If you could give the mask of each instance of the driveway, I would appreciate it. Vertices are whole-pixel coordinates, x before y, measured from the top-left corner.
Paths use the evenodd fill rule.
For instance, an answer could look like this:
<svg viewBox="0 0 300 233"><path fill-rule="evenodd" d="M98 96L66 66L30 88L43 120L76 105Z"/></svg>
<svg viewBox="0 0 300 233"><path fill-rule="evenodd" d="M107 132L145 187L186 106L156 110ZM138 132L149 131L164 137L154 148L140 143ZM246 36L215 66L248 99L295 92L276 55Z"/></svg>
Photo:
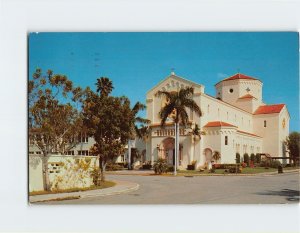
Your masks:
<svg viewBox="0 0 300 233"><path fill-rule="evenodd" d="M299 203L299 173L291 173L287 174L266 175L246 176L208 176L178 177L129 175L108 175L107 180L122 180L137 183L141 186L138 190L128 193L110 196L100 197L93 197L81 199L55 202L48 202L44 204L274 204Z"/></svg>

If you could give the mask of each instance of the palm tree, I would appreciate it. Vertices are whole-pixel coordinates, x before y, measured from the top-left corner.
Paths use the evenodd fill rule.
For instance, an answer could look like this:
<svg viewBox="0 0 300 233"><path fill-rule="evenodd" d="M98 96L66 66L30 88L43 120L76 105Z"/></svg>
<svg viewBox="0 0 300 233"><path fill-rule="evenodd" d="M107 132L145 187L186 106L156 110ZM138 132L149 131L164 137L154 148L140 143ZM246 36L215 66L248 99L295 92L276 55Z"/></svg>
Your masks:
<svg viewBox="0 0 300 233"><path fill-rule="evenodd" d="M215 161L217 162L221 157L220 152L218 151L214 151L213 154L213 156L212 156Z"/></svg>
<svg viewBox="0 0 300 233"><path fill-rule="evenodd" d="M145 105L139 102L137 102L132 109L132 114L134 119L134 123L132 126L131 135L132 133L132 139L137 138L135 137L142 138L148 133L148 128L147 124L151 123L150 122L150 120L142 118L137 115L139 111L141 111L145 109L146 107ZM128 144L128 169L131 169L131 144L129 139Z"/></svg>
<svg viewBox="0 0 300 233"><path fill-rule="evenodd" d="M199 106L197 104L193 99L194 88L191 87L180 88L178 92L158 91L156 94L157 97L165 97L167 101L166 105L160 110L159 115L161 119L161 127L164 127L166 121L172 113L172 117L175 124L175 130L176 134L175 139L175 160L174 175L177 175L176 170L178 153L179 145L179 123L186 125L188 121L188 115L186 109L187 108L191 109L194 112L199 116L203 116Z"/></svg>
<svg viewBox="0 0 300 233"><path fill-rule="evenodd" d="M196 141L201 139L201 135L205 135L205 132L200 130L199 125L197 124L195 124L194 128L190 128L192 129L189 133L191 136L192 134L192 139L194 148L193 152L194 154L195 152L195 147ZM194 155L193 153L193 158L194 156Z"/></svg>
<svg viewBox="0 0 300 233"><path fill-rule="evenodd" d="M96 92L100 92L100 95L104 96L108 96L112 91L114 87L113 88L112 82L109 78L105 77L100 77L102 78L98 78L96 83L94 84L98 87L97 88Z"/></svg>

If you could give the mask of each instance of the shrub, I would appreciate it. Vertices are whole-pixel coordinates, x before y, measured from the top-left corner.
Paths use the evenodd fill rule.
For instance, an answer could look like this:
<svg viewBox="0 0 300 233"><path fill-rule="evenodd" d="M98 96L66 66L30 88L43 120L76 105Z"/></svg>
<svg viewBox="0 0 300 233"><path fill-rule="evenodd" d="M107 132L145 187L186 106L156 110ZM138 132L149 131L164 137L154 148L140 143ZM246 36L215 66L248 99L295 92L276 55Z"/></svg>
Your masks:
<svg viewBox="0 0 300 233"><path fill-rule="evenodd" d="M95 165L91 171L90 170L90 175L93 181L93 183L96 187L97 186L99 185L100 171L98 167L96 166Z"/></svg>
<svg viewBox="0 0 300 233"><path fill-rule="evenodd" d="M187 170L195 170L195 168L197 161L195 160L193 161L192 161L190 165L187 165Z"/></svg>
<svg viewBox="0 0 300 233"><path fill-rule="evenodd" d="M240 163L241 162L240 159L240 154L238 153L236 153L236 163Z"/></svg>
<svg viewBox="0 0 300 233"><path fill-rule="evenodd" d="M195 165L187 165L187 170L195 170Z"/></svg>
<svg viewBox="0 0 300 233"><path fill-rule="evenodd" d="M155 162L153 166L155 174L159 174L166 173L168 171L168 167L167 163L165 159L160 158L156 161Z"/></svg>
<svg viewBox="0 0 300 233"><path fill-rule="evenodd" d="M249 156L246 152L244 155L244 163L248 164L246 165L249 166Z"/></svg>
<svg viewBox="0 0 300 233"><path fill-rule="evenodd" d="M255 157L256 161L254 162L259 163L261 162L261 156L258 152Z"/></svg>
<svg viewBox="0 0 300 233"><path fill-rule="evenodd" d="M241 169L239 166L233 166L229 168L228 171L230 173L241 173L242 170Z"/></svg>
<svg viewBox="0 0 300 233"><path fill-rule="evenodd" d="M255 162L255 154L253 153L251 153L250 158L251 161L254 162Z"/></svg>
<svg viewBox="0 0 300 233"><path fill-rule="evenodd" d="M152 166L151 164L144 164L143 166L142 164L142 169L149 170L153 167Z"/></svg>
<svg viewBox="0 0 300 233"><path fill-rule="evenodd" d="M123 168L124 167L114 163L107 163L106 168L107 171L113 171L122 170Z"/></svg>
<svg viewBox="0 0 300 233"><path fill-rule="evenodd" d="M213 158L216 162L217 161L221 158L221 155L219 151L214 151L213 154Z"/></svg>
<svg viewBox="0 0 300 233"><path fill-rule="evenodd" d="M281 166L281 162L277 160L272 160L270 164L270 167L273 168L279 168L277 167Z"/></svg>
<svg viewBox="0 0 300 233"><path fill-rule="evenodd" d="M221 169L222 166L223 168L222 164L213 164L213 167L216 169Z"/></svg>
<svg viewBox="0 0 300 233"><path fill-rule="evenodd" d="M212 166L216 169L228 169L230 167L238 165L234 163L229 163L231 164L215 164ZM238 164L239 166L239 163Z"/></svg>
<svg viewBox="0 0 300 233"><path fill-rule="evenodd" d="M243 162L242 164L241 162L241 165L244 169L247 165L247 164Z"/></svg>
<svg viewBox="0 0 300 233"><path fill-rule="evenodd" d="M270 167L270 160L265 160L263 161L260 162L260 167Z"/></svg>
<svg viewBox="0 0 300 233"><path fill-rule="evenodd" d="M167 171L168 172L174 172L174 166L168 166Z"/></svg>

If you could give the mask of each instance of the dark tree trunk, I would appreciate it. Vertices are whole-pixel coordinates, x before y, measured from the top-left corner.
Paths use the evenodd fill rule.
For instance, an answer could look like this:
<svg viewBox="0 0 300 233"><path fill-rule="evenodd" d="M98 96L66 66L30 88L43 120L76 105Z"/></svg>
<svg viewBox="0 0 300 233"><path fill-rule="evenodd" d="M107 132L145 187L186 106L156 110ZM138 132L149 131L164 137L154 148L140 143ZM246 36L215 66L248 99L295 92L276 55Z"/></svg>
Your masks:
<svg viewBox="0 0 300 233"><path fill-rule="evenodd" d="M105 182L105 175L106 161L105 161L102 159L100 159L99 165L100 163L101 178L101 182Z"/></svg>

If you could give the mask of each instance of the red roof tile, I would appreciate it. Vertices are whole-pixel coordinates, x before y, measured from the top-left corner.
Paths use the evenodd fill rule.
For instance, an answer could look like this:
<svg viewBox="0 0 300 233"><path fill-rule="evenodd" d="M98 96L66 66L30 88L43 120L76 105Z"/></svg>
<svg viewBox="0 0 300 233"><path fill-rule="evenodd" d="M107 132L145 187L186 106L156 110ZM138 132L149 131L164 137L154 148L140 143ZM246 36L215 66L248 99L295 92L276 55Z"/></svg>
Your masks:
<svg viewBox="0 0 300 233"><path fill-rule="evenodd" d="M235 126L225 122L219 121L215 121L213 122L209 122L203 127L220 127L224 126L231 127L237 127Z"/></svg>
<svg viewBox="0 0 300 233"><path fill-rule="evenodd" d="M255 97L250 94L247 94L241 97L238 98L241 99L247 99L252 98L250 99L255 98L256 100L256 97Z"/></svg>
<svg viewBox="0 0 300 233"><path fill-rule="evenodd" d="M260 136L250 133L243 131L237 130L237 132L249 135L257 137L261 137Z"/></svg>
<svg viewBox="0 0 300 233"><path fill-rule="evenodd" d="M215 85L219 84L220 82L233 80L244 79L252 80L256 80L260 81L259 79L255 78L239 73L236 74L228 78L222 80L216 84Z"/></svg>
<svg viewBox="0 0 300 233"><path fill-rule="evenodd" d="M263 114L268 114L277 113L281 112L281 111L285 105L286 104L276 104L274 105L267 105L258 107L258 108L254 113L254 115Z"/></svg>

